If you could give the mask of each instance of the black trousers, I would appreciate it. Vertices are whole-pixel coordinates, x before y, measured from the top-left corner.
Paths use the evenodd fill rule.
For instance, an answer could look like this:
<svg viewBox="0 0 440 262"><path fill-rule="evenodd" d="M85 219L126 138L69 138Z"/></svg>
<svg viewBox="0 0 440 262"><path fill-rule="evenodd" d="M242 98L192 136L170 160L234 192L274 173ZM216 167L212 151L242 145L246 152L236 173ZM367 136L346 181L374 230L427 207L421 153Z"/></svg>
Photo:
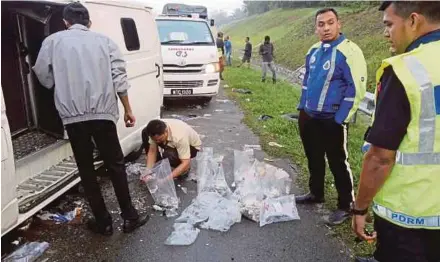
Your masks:
<svg viewBox="0 0 440 262"><path fill-rule="evenodd" d="M377 235L376 250L374 254L375 259L381 262L397 261L402 262L440 262L440 230L415 229L411 229L398 226L376 215L375 214L374 225Z"/></svg>
<svg viewBox="0 0 440 262"><path fill-rule="evenodd" d="M299 115L299 126L301 139L303 144L306 156L308 160L308 168L310 173L309 184L310 192L318 197L324 197L324 182L326 165L325 156L327 156L330 169L334 176L335 184L338 194L338 208L343 209L348 209L354 200L353 184L351 171L348 162L347 139L347 126L338 124L333 119L318 119L310 117L306 112L301 111Z"/></svg>
<svg viewBox="0 0 440 262"><path fill-rule="evenodd" d="M133 207L129 191L123 153L118 138L116 126L112 121L102 120L94 120L65 125L66 129L79 170L86 197L91 207L94 216L98 223L106 225L112 223L112 219L106 207L97 179L96 172L94 168L93 152L94 146L92 139L93 138L108 171L121 209L121 215L124 220L133 220L138 219L139 215L135 208Z"/></svg>

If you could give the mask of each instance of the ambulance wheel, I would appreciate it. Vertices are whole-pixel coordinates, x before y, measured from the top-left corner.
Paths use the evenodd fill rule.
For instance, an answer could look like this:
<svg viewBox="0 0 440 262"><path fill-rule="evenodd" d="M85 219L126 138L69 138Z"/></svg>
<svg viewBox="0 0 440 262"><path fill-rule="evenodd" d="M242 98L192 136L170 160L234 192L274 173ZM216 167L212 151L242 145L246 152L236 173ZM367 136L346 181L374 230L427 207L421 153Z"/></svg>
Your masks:
<svg viewBox="0 0 440 262"><path fill-rule="evenodd" d="M206 104L210 103L210 102L212 99L212 97L204 97L200 99L200 101L202 104Z"/></svg>

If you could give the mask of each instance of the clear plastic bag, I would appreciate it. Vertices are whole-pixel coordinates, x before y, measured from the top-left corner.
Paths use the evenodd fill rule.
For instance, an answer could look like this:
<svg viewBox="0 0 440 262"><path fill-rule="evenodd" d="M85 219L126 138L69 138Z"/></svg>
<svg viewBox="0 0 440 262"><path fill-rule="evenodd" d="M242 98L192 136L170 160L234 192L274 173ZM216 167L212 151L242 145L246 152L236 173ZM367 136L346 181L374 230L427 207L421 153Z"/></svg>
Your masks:
<svg viewBox="0 0 440 262"><path fill-rule="evenodd" d="M234 181L236 185L242 182L244 179L245 174L251 169L253 165L255 160L254 155L254 150L251 148L246 148L246 149L242 151L238 150L234 150Z"/></svg>
<svg viewBox="0 0 440 262"><path fill-rule="evenodd" d="M169 177L171 174L171 168L168 159L164 159L157 163L151 170L151 178L146 181L147 186L152 196L155 203L160 206L168 208L177 208L179 203L179 199L177 197L175 185L173 179Z"/></svg>
<svg viewBox="0 0 440 262"><path fill-rule="evenodd" d="M231 198L232 192L227 183L224 172L222 162L217 159L211 159L207 161L209 166L206 168L206 173L202 182L198 184L198 190L199 194L203 192L215 192L226 198Z"/></svg>
<svg viewBox="0 0 440 262"><path fill-rule="evenodd" d="M165 245L176 245L181 246L186 245L190 245L195 242L196 239L200 231L200 229L196 228L195 229L193 225L186 223L175 223L173 227L174 227L174 230L169 237L165 240Z"/></svg>
<svg viewBox="0 0 440 262"><path fill-rule="evenodd" d="M260 227L269 224L294 220L299 220L300 218L296 207L294 195L289 195L287 196L283 196L276 198L268 198L263 201L260 212Z"/></svg>
<svg viewBox="0 0 440 262"><path fill-rule="evenodd" d="M49 248L49 243L45 242L31 242L23 245L1 261L10 262L29 262L36 261L45 251L45 250Z"/></svg>
<svg viewBox="0 0 440 262"><path fill-rule="evenodd" d="M264 170L265 168L265 174L260 176L261 186L265 197L270 198L275 198L281 196L290 194L292 180L287 172L281 169L265 163Z"/></svg>
<svg viewBox="0 0 440 262"><path fill-rule="evenodd" d="M239 205L236 201L229 199L216 195L212 200L208 218L208 220L200 225L201 228L214 230L224 232L228 231L233 224L241 222L241 214Z"/></svg>
<svg viewBox="0 0 440 262"><path fill-rule="evenodd" d="M229 230L231 226L235 223L241 222L241 216L239 204L235 201L227 199L216 192L202 192L182 213L180 217L176 219L176 223L187 223L193 225L201 224L201 228L216 230L224 232Z"/></svg>
<svg viewBox="0 0 440 262"><path fill-rule="evenodd" d="M205 192L217 192L221 195L229 198L232 193L226 181L223 169L222 160L223 162L223 156L214 156L212 148L205 148L202 152L197 158L197 190L198 194Z"/></svg>

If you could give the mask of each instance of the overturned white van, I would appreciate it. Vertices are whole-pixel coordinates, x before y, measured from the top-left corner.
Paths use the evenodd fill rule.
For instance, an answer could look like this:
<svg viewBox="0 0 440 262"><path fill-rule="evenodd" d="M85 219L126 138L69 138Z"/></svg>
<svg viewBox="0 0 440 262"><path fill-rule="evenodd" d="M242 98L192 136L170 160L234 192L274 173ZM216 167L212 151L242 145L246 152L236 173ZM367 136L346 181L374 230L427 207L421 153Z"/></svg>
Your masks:
<svg viewBox="0 0 440 262"><path fill-rule="evenodd" d="M62 20L63 7L71 1L1 1L2 20L1 37L1 151L2 158L1 183L1 232L2 236L33 215L59 196L80 182L76 164L61 121L56 110L53 99L53 90L49 90L40 85L31 68L35 63L42 41L49 35L66 28ZM125 156L134 159L141 154L141 131L151 119L159 118L163 101L162 58L157 28L150 8L142 6L137 3L108 1L80 1L88 8L92 22L91 30L99 32L112 38L119 46L125 57L130 85L129 94L131 105L137 120L136 127L126 128L122 118L117 125L122 148ZM124 111L120 103L120 112Z"/></svg>

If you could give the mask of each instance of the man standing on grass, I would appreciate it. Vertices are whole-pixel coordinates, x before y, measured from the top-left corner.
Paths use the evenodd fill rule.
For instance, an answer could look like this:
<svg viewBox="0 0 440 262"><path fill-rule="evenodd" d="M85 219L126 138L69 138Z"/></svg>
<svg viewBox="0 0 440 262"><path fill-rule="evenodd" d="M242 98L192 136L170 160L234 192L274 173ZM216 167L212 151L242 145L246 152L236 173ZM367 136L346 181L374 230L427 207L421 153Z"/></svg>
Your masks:
<svg viewBox="0 0 440 262"><path fill-rule="evenodd" d="M273 61L274 57L274 49L273 45L270 41L270 37L265 35L264 42L261 46L260 44L259 53L262 57L262 82L266 82L266 76L268 69L270 69L272 73L272 78L274 85L276 82L276 72L275 70Z"/></svg>
<svg viewBox="0 0 440 262"><path fill-rule="evenodd" d="M47 88L54 89L55 105L66 129L77 165L86 196L95 219L87 222L90 230L105 235L113 234L112 218L106 207L97 179L94 164L93 154L94 146L92 140L94 140L108 170L121 210L121 215L124 220L123 231L127 233L145 224L149 217L145 216L140 217L137 211L133 206L129 192L123 154L118 137L116 126L119 117L117 97L118 95L125 109L124 118L127 127L133 127L135 123L135 118L131 110L127 92L129 85L127 79L126 66L118 46L109 38L89 30L91 23L88 10L82 4L74 2L66 6L63 13L64 21L68 29L48 36L43 42L35 65L33 69L41 84Z"/></svg>
<svg viewBox="0 0 440 262"><path fill-rule="evenodd" d="M353 209L353 231L362 239L371 241L377 238L376 249L373 258L355 258L359 262L387 261L436 262L440 261L440 60L440 2L420 1L394 1L383 3L380 8L384 12L383 21L385 25L385 33L397 55L384 60L377 74L377 105L372 125L367 134L366 139L371 145L364 158L357 197ZM376 232L369 234L365 232L366 219L370 203L374 212L374 227Z"/></svg>
<svg viewBox="0 0 440 262"><path fill-rule="evenodd" d="M352 173L348 161L347 141L348 131L348 121L356 111L366 91L367 75L367 66L362 52L356 44L349 40L340 32L341 26L337 13L332 7L317 11L315 18L316 31L321 41L310 48L306 58L306 72L304 77L301 98L298 106L300 135L308 161L308 166L310 174L309 183L310 193L296 197L296 202L302 204L324 203L324 185L326 165L325 157L327 157L330 168L334 176L335 184L338 194L338 201L337 210L331 213L328 221L330 225L340 224L349 218L351 205L354 200Z"/></svg>
<svg viewBox="0 0 440 262"><path fill-rule="evenodd" d="M224 42L225 49L226 63L227 66L231 66L232 65L231 60L232 50L232 46L229 35L228 37L227 35Z"/></svg>
<svg viewBox="0 0 440 262"><path fill-rule="evenodd" d="M250 68L250 64L252 53L252 44L250 43L250 39L251 38L247 37L245 39L245 45L244 54L242 60L242 62L238 67L240 67L244 64L243 63L247 63L247 68Z"/></svg>

